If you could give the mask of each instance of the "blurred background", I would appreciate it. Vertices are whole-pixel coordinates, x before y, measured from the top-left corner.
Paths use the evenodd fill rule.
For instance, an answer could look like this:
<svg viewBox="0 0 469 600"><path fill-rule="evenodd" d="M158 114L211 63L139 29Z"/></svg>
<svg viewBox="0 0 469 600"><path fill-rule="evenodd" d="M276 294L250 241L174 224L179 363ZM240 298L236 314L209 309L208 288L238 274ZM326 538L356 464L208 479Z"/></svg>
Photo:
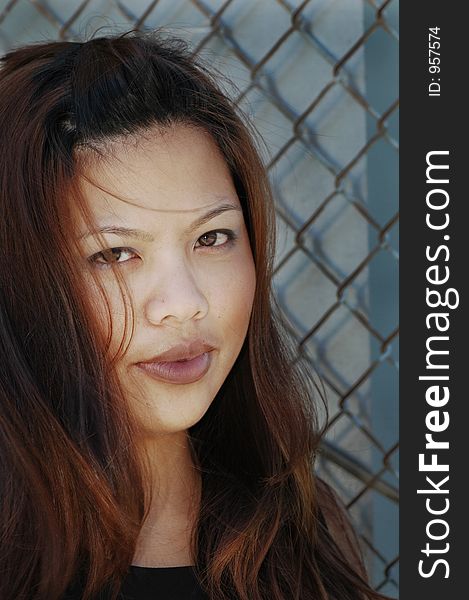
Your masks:
<svg viewBox="0 0 469 600"><path fill-rule="evenodd" d="M373 587L393 597L398 597L398 45L398 0L229 0L0 0L0 53L27 42L54 39L76 40L138 28L144 30L162 26L170 33L185 39L207 62L230 79L221 84L247 114L267 144L261 148L274 190L277 213L278 245L275 263L275 292L298 349L298 361L305 361L323 384L329 408L328 430L317 466L318 474L334 486L346 505L359 536Z"/></svg>

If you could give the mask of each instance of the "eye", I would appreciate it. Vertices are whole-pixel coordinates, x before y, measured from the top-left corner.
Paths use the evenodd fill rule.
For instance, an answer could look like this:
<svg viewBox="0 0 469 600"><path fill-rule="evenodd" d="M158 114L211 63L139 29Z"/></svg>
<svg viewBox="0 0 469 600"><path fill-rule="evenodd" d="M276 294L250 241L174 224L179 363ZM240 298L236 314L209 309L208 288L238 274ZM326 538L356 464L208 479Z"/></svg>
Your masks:
<svg viewBox="0 0 469 600"><path fill-rule="evenodd" d="M105 268L110 267L111 263L119 264L131 262L129 261L133 259L123 260L113 260L113 258L119 258L123 254L135 254L131 249L122 247L116 247L104 250L91 256L88 260L99 268ZM105 263L98 260L100 257L104 259Z"/></svg>
<svg viewBox="0 0 469 600"><path fill-rule="evenodd" d="M226 229L221 230L214 230L206 233L199 237L199 241L202 241L199 247L216 248L220 248L232 245L237 238L236 234L232 230ZM214 243L220 239L220 233L222 241L221 243ZM225 239L226 238L223 242L223 235Z"/></svg>
<svg viewBox="0 0 469 600"><path fill-rule="evenodd" d="M99 252L88 258L88 261L100 269L109 269L112 263L120 265L130 263L133 259L132 257L125 260L118 260L124 255L137 255L132 249L124 247L114 247ZM237 238L237 236L234 231L227 229L221 230L213 230L202 235L197 240L201 242L198 247L217 250L221 250L233 244ZM222 243L216 243L220 238Z"/></svg>

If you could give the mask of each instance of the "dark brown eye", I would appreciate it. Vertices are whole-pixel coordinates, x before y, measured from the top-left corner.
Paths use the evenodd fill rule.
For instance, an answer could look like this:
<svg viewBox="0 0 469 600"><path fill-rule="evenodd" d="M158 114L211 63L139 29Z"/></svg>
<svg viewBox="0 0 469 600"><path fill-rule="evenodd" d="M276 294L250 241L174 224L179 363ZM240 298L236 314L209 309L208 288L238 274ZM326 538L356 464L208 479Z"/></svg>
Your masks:
<svg viewBox="0 0 469 600"><path fill-rule="evenodd" d="M120 248L112 248L104 251L100 253L100 256L107 262L119 262L118 260L120 256L122 253L122 249Z"/></svg>
<svg viewBox="0 0 469 600"><path fill-rule="evenodd" d="M217 232L209 232L200 237L199 240L200 240L202 245L207 246L209 246L214 245L214 241L216 240L218 235Z"/></svg>
<svg viewBox="0 0 469 600"><path fill-rule="evenodd" d="M215 247L224 246L228 245L236 239L235 233L231 230L215 230L206 233L200 236L199 240L201 246L208 247ZM220 239L221 241L219 243L215 243ZM220 233L222 237L220 238Z"/></svg>
<svg viewBox="0 0 469 600"><path fill-rule="evenodd" d="M134 252L128 248L120 247L116 247L114 248L110 248L97 253L89 258L89 261L94 264L100 268L104 268L109 267L112 263L119 264L123 264L129 262L132 258L125 260L119 260L122 255L134 254Z"/></svg>

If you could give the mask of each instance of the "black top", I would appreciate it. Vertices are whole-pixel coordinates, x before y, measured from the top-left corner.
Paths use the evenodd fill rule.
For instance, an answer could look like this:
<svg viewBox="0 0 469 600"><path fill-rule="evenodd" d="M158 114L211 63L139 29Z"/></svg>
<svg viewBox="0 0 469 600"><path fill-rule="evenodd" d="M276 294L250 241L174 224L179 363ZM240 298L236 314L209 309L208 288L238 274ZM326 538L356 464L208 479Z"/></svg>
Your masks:
<svg viewBox="0 0 469 600"><path fill-rule="evenodd" d="M125 577L118 596L118 600L209 600L207 595L201 589L195 574L195 567L191 566L163 567L143 567L131 565ZM82 595L84 583L81 577L67 591L61 600L82 600ZM109 590L103 590L95 600L108 600L110 596Z"/></svg>
<svg viewBox="0 0 469 600"><path fill-rule="evenodd" d="M208 596L202 591L198 583L192 566L164 567L160 567L156 568L131 565L128 574L125 579L119 597L120 600L208 600Z"/></svg>

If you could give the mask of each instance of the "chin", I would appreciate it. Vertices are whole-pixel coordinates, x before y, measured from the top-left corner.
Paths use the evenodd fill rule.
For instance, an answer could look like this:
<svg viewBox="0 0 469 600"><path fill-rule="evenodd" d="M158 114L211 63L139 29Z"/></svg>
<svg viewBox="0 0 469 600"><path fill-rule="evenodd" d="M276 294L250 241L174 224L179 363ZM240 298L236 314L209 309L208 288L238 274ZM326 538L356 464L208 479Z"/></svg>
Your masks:
<svg viewBox="0 0 469 600"><path fill-rule="evenodd" d="M211 403L206 396L199 400L194 397L171 401L165 401L163 405L155 406L154 401L151 406L146 402L140 406L136 415L142 429L145 433L151 435L165 433L174 433L188 429L197 423L205 414Z"/></svg>
<svg viewBox="0 0 469 600"><path fill-rule="evenodd" d="M206 377L199 381L186 385L180 385L168 384L153 380L149 377L138 372L132 377L126 377L128 400L142 431L147 435L153 435L161 433L174 433L188 429L197 423L205 415L225 379L216 369L212 374L209 370Z"/></svg>

